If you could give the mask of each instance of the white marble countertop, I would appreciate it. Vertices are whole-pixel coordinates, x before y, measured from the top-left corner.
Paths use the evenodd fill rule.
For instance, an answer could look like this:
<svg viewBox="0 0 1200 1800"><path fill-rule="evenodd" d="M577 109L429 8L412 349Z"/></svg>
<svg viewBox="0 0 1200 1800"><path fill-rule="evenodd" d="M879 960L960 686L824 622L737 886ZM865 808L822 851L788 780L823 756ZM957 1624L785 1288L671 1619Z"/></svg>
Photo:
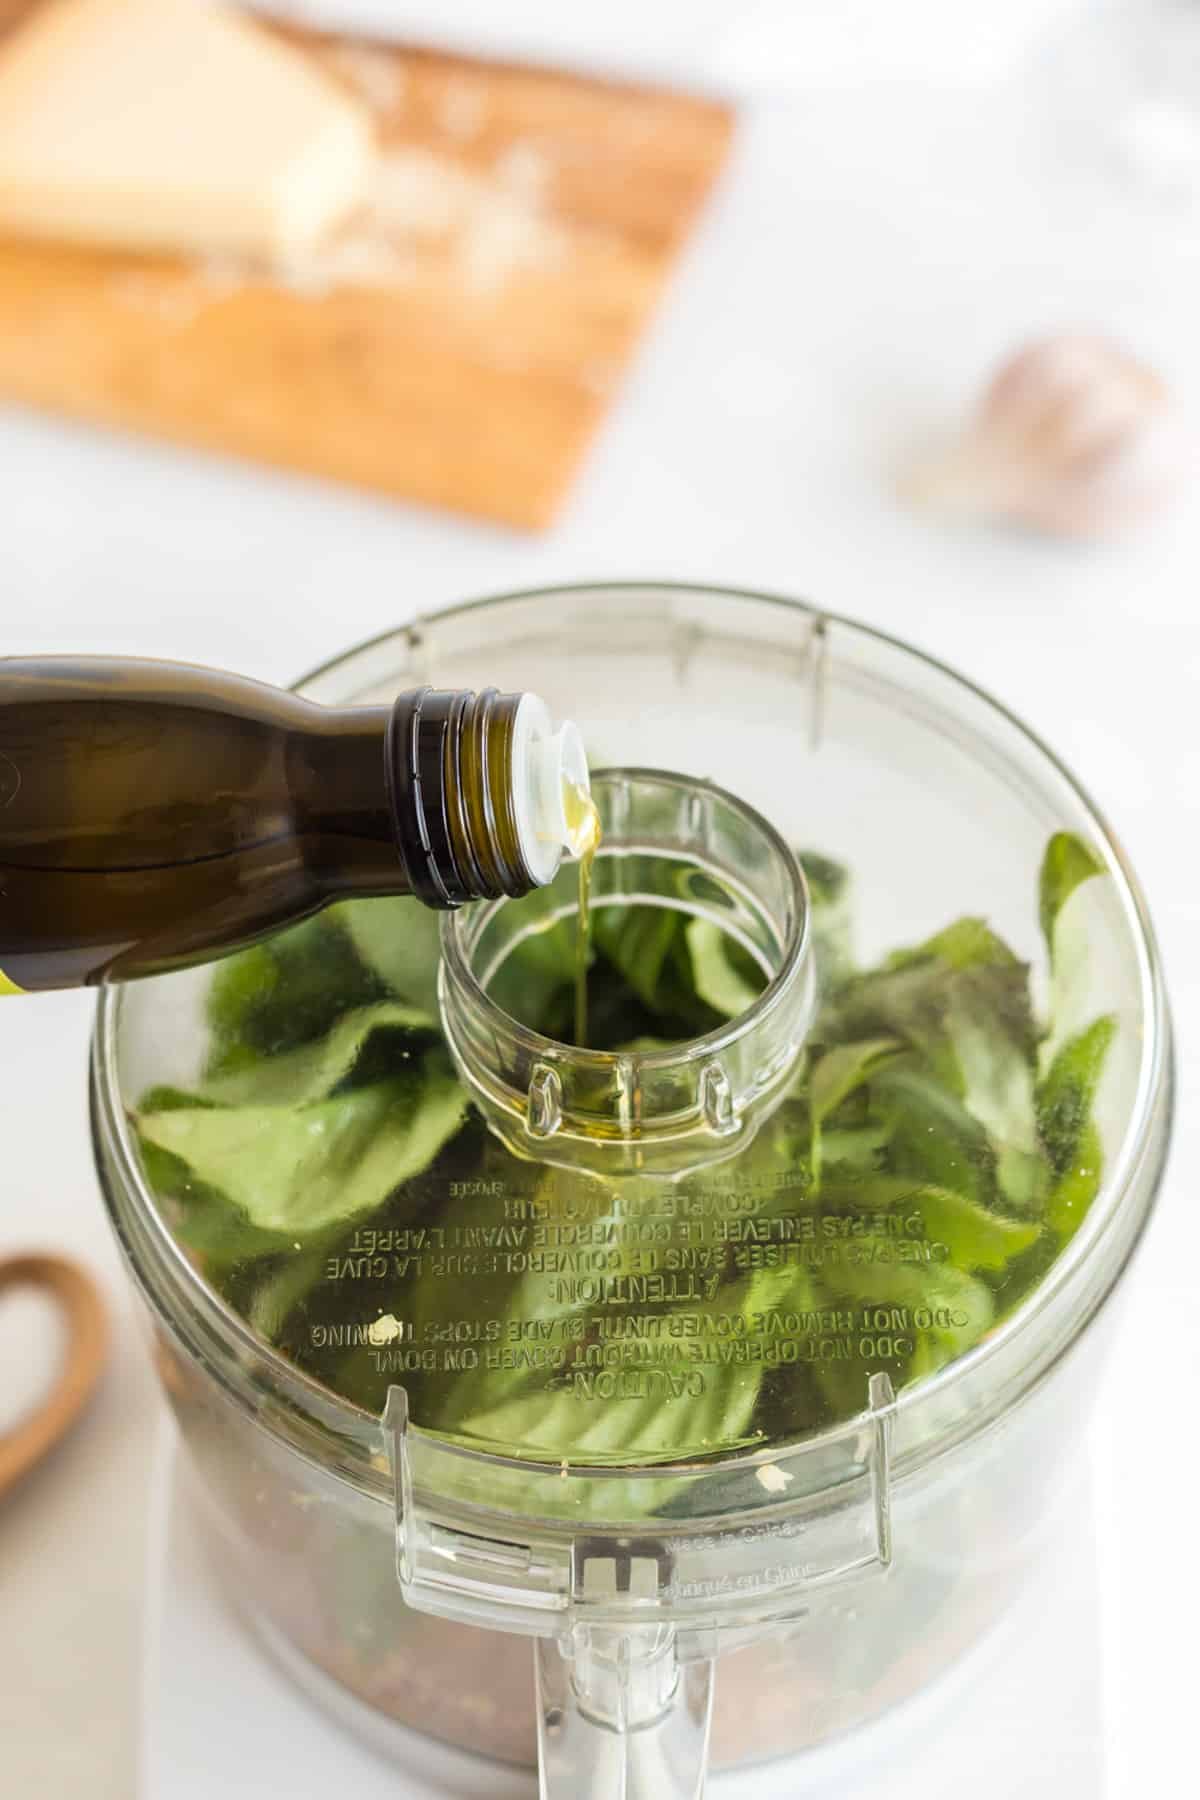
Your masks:
<svg viewBox="0 0 1200 1800"><path fill-rule="evenodd" d="M1200 231L1074 178L1021 133L1015 95L905 84L852 93L798 92L751 106L728 176L558 529L529 539L294 480L8 412L0 415L2 649L137 652L216 663L280 681L420 606L522 585L599 576L693 577L809 595L929 647L1007 699L1084 775L1123 838L1152 898L1182 1037L1176 1154L1157 1222L1140 1257L1095 1428L1110 1793L1147 1792L1191 1751L1190 1627L1200 1590L1190 1546L1198 1456L1185 1409L1199 1372L1191 1208L1200 1150L1189 1106L1198 1072L1193 1024L1200 1006L1197 793L1200 789L1200 493L1144 535L1116 547L1065 547L992 532L949 531L908 514L892 497L891 476L908 448L952 418L989 363L1025 335L1079 322L1111 330L1154 359L1200 417ZM116 1359L97 1406L64 1452L0 1511L0 1755L5 1791L50 1800L128 1800L134 1795L147 1478L156 1409L90 1165L84 1098L88 999L69 994L0 1006L3 1154L0 1249L61 1245L103 1275L116 1317ZM29 1379L24 1325L0 1334L7 1399Z"/></svg>

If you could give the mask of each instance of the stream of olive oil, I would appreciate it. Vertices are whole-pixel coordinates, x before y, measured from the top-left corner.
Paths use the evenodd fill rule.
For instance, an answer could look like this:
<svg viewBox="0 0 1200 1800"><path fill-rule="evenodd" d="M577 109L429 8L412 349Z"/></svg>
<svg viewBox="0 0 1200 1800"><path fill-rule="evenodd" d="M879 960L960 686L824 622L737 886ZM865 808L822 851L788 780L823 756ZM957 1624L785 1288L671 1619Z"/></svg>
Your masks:
<svg viewBox="0 0 1200 1800"><path fill-rule="evenodd" d="M591 890L593 866L601 835L599 816L590 793L568 780L565 785L564 806L572 848L578 859L578 898L575 951L574 1012L574 1043L585 1048L587 1041L587 983L590 954Z"/></svg>

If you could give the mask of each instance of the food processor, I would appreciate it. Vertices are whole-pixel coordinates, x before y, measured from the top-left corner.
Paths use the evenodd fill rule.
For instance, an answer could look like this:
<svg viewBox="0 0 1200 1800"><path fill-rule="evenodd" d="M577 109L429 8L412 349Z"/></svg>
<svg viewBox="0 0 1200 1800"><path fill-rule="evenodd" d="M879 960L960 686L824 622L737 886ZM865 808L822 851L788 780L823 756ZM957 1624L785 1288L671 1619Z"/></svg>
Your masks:
<svg viewBox="0 0 1200 1800"><path fill-rule="evenodd" d="M251 1623L315 1692L497 1759L538 1764L545 1796L698 1796L706 1772L833 1741L935 1682L1045 1577L1052 1522L1068 1491L1119 1281L1146 1223L1165 1161L1170 1112L1170 1028L1152 931L1119 845L1074 779L997 703L926 656L866 628L783 599L692 588L629 584L515 595L433 615L337 660L303 685L318 701L376 701L413 685L530 687L583 728L604 835L592 889L597 918L680 915L711 1006L695 1034L582 1048L530 1020L535 977L575 915L572 870L528 900L463 909L420 945L407 901L357 902L344 1006L297 1045L276 957L171 975L101 995L91 1079L96 1159L180 1431L210 1561ZM916 1092L897 1039L853 1036L854 970L914 985L933 963L953 974L967 1100L988 1126L986 1159L947 1106L920 1124L938 1180L887 1174L877 1116L853 1112L877 1071ZM978 1030L983 957L1007 997L1028 979L1042 1019L1039 1134L1068 1125L1073 1158L1047 1198L1007 1037ZM421 1061L420 1111L381 1111L341 1186L312 1150L371 1057ZM282 1132L278 1069L304 1088L303 1132L223 1191L244 1232L236 1258L214 1236L213 1134ZM241 1063L219 1039L233 997L269 1019L275 1074ZM992 1214L963 1195L986 1176L1004 1203ZM1081 1060L1092 1058L1069 1092L1045 1073ZM371 1156L382 1158L371 1203L357 1200ZM851 1188L837 1171L854 1156L871 1186ZM934 1042L916 1003L905 1029Z"/></svg>

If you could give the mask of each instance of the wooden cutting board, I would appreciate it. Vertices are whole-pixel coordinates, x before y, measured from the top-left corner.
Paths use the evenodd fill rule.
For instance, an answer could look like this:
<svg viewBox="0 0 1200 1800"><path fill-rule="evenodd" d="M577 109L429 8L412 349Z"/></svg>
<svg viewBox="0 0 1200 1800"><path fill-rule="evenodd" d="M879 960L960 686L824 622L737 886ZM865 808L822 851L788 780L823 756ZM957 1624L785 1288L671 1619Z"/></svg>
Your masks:
<svg viewBox="0 0 1200 1800"><path fill-rule="evenodd" d="M527 528L551 522L590 438L609 406L684 239L721 166L733 124L728 108L711 100L293 30L286 34L370 102L378 123L381 167L372 206L321 253L300 266L259 269L211 259L140 257L0 237L0 395L27 405L296 469ZM0 0L0 26L20 8Z"/></svg>

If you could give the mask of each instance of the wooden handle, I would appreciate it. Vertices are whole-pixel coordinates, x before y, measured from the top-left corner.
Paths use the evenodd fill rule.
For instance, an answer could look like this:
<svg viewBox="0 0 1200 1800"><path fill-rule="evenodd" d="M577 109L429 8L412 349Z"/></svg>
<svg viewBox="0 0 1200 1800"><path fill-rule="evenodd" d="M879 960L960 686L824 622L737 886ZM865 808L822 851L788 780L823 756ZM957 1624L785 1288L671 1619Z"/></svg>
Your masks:
<svg viewBox="0 0 1200 1800"><path fill-rule="evenodd" d="M35 1288L49 1294L65 1315L68 1337L63 1363L45 1399L9 1432L0 1434L0 1498L21 1479L59 1442L78 1416L92 1393L105 1360L108 1333L105 1309L98 1290L91 1278L73 1262L48 1254L29 1254L0 1259L0 1299L7 1290L19 1287Z"/></svg>

